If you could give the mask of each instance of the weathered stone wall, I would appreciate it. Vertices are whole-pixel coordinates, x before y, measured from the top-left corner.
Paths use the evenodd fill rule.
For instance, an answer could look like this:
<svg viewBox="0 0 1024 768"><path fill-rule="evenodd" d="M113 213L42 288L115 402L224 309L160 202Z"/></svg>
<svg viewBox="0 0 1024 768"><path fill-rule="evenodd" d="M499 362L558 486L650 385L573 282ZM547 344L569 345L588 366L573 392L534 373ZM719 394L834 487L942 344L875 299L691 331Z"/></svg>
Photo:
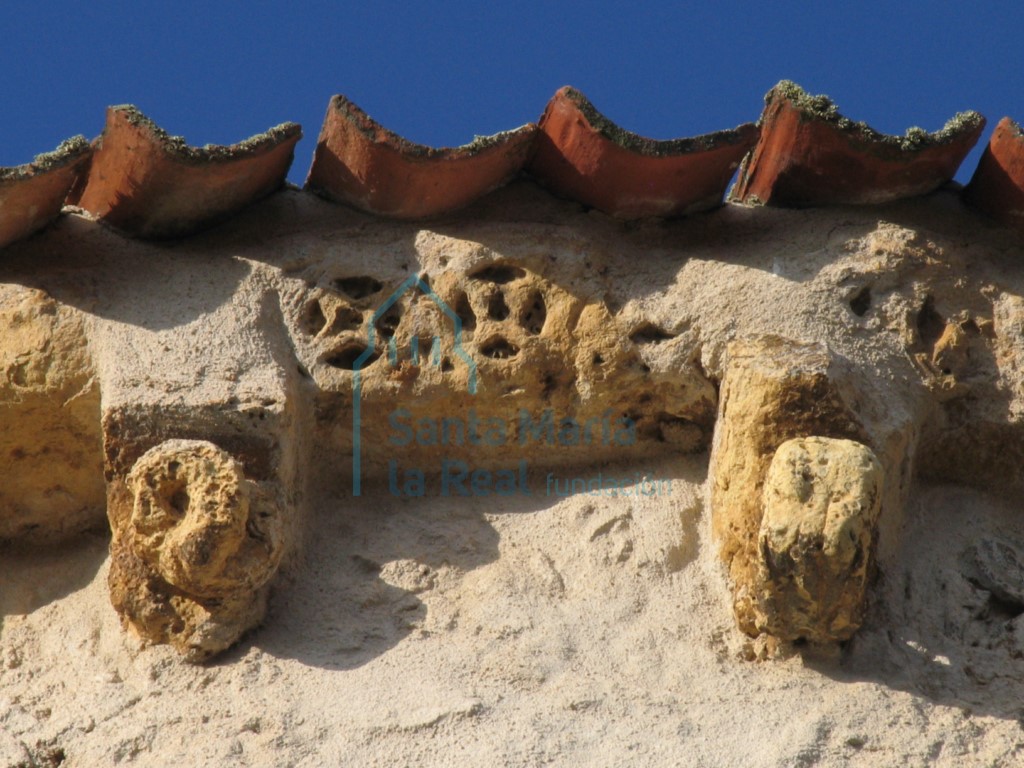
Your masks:
<svg viewBox="0 0 1024 768"><path fill-rule="evenodd" d="M521 182L490 196L465 214L425 224L388 223L290 191L271 197L217 230L166 246L130 240L76 213L2 253L0 307L8 331L0 342L2 364L0 538L65 538L107 517L113 530L111 592L122 617L141 635L201 659L225 647L261 618L269 583L308 534L304 512L318 495L351 493L358 367L362 471L369 482L388 482L391 463L437 472L444 458L487 471L524 461L532 468L640 461L646 456L709 450L713 536L727 565L741 629L786 639L841 640L855 630L871 593L871 574L897 552L905 498L917 473L982 484L1020 482L1022 379L1020 240L991 229L945 194L878 209L799 212L731 206L699 218L626 224L586 212ZM833 468L808 480L807 498L786 499L783 448L792 441ZM502 440L445 440L439 429L470 421L470 413ZM840 546L826 498L842 495L854 549ZM521 441L524 412L538 436ZM614 439L625 422L633 439ZM548 413L554 431L537 428Z"/></svg>
<svg viewBox="0 0 1024 768"><path fill-rule="evenodd" d="M69 536L91 527L103 526L104 491L100 415L100 387L89 349L84 314L40 291L4 284L0 288L0 373L0 511L0 540L19 538L43 541Z"/></svg>

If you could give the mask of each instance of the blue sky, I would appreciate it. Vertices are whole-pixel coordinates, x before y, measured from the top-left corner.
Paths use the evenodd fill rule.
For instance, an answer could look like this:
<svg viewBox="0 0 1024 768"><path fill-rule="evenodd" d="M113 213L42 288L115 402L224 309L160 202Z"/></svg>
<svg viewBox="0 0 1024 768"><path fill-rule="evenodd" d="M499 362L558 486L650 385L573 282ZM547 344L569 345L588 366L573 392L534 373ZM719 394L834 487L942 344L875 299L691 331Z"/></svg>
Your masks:
<svg viewBox="0 0 1024 768"><path fill-rule="evenodd" d="M781 78L793 79L811 92L830 94L847 116L900 135L913 124L935 131L956 111L975 108L990 120L984 137L957 177L966 181L995 122L1005 114L1024 122L1024 2L987 2L972 10L963 2L843 3L725 2L634 4L615 2L510 3L312 2L58 2L33 4L11 0L0 7L3 119L0 125L0 165L18 165L79 132L92 139L102 130L105 106L132 102L164 128L194 144L236 142L285 120L301 123L305 132L289 180L303 182L330 95L343 92L381 123L415 142L445 147L537 119L556 88L570 83L586 93L600 110L627 129L661 140L717 130L758 118L764 93Z"/></svg>

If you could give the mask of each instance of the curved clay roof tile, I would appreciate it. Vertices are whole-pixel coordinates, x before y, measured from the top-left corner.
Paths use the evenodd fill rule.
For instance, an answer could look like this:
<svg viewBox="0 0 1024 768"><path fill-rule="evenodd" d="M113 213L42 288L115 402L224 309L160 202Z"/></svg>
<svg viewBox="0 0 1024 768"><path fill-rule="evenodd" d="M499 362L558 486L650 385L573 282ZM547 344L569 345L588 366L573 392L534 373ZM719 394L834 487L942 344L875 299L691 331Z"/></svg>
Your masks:
<svg viewBox="0 0 1024 768"><path fill-rule="evenodd" d="M108 108L104 132L94 143L95 152L89 175L83 187L68 198L101 219L135 236L157 238L187 235L224 218L282 186L291 163L295 145L301 137L301 127L293 123L285 123L240 143L229 146L208 145L200 148L188 146L180 137L171 137L131 105Z"/></svg>
<svg viewBox="0 0 1024 768"><path fill-rule="evenodd" d="M864 124L844 118L826 96L811 96L791 81L782 81L765 96L766 105L761 117L761 140L746 159L730 198L743 202L795 207L838 204L870 204L927 194L952 179L964 158L980 137L986 119L976 112L962 112L953 117L940 132L930 133L911 127L903 137L882 134Z"/></svg>
<svg viewBox="0 0 1024 768"><path fill-rule="evenodd" d="M758 129L750 122L734 129L688 138L665 141L652 140L624 130L598 112L582 93L570 87L562 87L550 101L541 120L536 153L527 167L530 172L553 191L619 217L627 218L680 215L721 206L725 189L744 155L757 141Z"/></svg>
<svg viewBox="0 0 1024 768"><path fill-rule="evenodd" d="M1019 124L1005 116L997 125L988 145L970 182L964 190L964 198L971 204L1004 224L1024 232L1024 132Z"/></svg>
<svg viewBox="0 0 1024 768"><path fill-rule="evenodd" d="M87 163L92 151L84 137L78 136L64 142L53 152L40 155L31 163L11 168L0 168L0 248L22 238L40 229L59 215L66 196Z"/></svg>
<svg viewBox="0 0 1024 768"><path fill-rule="evenodd" d="M306 184L307 188L329 199L350 204L367 212L406 219L414 219L445 213L463 207L508 181L521 170L531 149L537 126L529 124L514 130L476 139L473 143L457 148L433 148L411 142L384 128L344 96L338 95L331 99Z"/></svg>

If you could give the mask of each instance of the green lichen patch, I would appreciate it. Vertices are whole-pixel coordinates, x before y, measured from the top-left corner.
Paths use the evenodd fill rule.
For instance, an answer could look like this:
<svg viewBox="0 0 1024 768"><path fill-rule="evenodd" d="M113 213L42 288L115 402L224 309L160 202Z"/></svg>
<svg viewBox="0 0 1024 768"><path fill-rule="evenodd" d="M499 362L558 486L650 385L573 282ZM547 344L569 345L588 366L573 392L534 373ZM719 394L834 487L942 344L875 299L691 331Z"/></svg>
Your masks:
<svg viewBox="0 0 1024 768"><path fill-rule="evenodd" d="M656 140L644 137L624 129L598 111L582 92L568 86L564 92L584 116L592 128L608 139L624 148L642 155L657 157L675 156L710 150L722 145L732 145L750 142L753 134L754 125L749 123L731 129L690 137L667 140Z"/></svg>
<svg viewBox="0 0 1024 768"><path fill-rule="evenodd" d="M1019 123L1009 118L1006 118L1007 124L1013 136L1018 139L1024 140L1024 131Z"/></svg>
<svg viewBox="0 0 1024 768"><path fill-rule="evenodd" d="M9 168L0 168L0 181L8 181L22 179L39 173L43 173L61 168L79 161L90 152L90 144L83 136L79 135L65 140L52 151L37 155L31 163Z"/></svg>
<svg viewBox="0 0 1024 768"><path fill-rule="evenodd" d="M885 134L874 129L864 122L853 121L841 114L833 101L827 95L811 95L791 80L782 80L765 95L765 102L768 107L779 99L784 99L798 109L809 119L819 120L830 124L865 141L896 147L905 150L919 150L927 147L949 144L983 128L986 119L976 111L957 112L939 131L930 133L919 127L910 127L903 136Z"/></svg>
<svg viewBox="0 0 1024 768"><path fill-rule="evenodd" d="M536 124L528 123L514 129L500 132L490 135L475 135L472 141L457 148L456 151L467 154L476 154L495 146L503 145L517 138L525 133L533 133L536 129Z"/></svg>
<svg viewBox="0 0 1024 768"><path fill-rule="evenodd" d="M164 150L179 159L192 162L222 161L255 154L275 147L293 138L301 138L302 133L300 125L290 122L283 123L235 144L229 145L221 145L207 144L201 147L194 147L188 144L184 137L171 135L146 116L134 105L127 104L110 107L112 111L120 113L130 124L145 129Z"/></svg>
<svg viewBox="0 0 1024 768"><path fill-rule="evenodd" d="M529 123L514 129L500 132L487 136L475 136L471 142L457 147L444 147L436 148L410 141L383 126L343 95L336 95L331 102L331 108L335 110L370 141L376 144L386 144L405 156L423 159L462 157L470 157L497 146L504 145L520 139L523 135L533 133L536 129L535 124Z"/></svg>

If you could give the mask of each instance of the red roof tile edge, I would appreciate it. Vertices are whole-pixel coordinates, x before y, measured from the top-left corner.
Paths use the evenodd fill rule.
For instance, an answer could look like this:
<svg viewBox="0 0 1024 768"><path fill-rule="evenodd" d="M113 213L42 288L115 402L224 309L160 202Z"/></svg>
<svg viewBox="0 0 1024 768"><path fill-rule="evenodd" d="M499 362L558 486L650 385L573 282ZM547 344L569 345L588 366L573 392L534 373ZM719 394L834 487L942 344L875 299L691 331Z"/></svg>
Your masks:
<svg viewBox="0 0 1024 768"><path fill-rule="evenodd" d="M514 130L476 139L473 143L461 147L436 149L411 142L384 128L344 96L336 95L330 101L306 183L306 188L328 199L349 204L370 213L404 219L417 219L445 213L465 206L511 179L521 170L529 155L537 128L533 123Z"/></svg>
<svg viewBox="0 0 1024 768"><path fill-rule="evenodd" d="M967 202L1002 223L1024 233L1024 132L1019 124L1005 116L997 125L981 160L963 194Z"/></svg>
<svg viewBox="0 0 1024 768"><path fill-rule="evenodd" d="M913 127L902 137L881 134L864 124L845 119L827 97L811 96L791 81L782 81L768 92L760 121L762 137L745 161L729 198L742 202L796 207L838 204L872 204L925 194L951 180L965 157L981 135L986 120L977 112L962 112L953 117L942 130L931 134Z"/></svg>
<svg viewBox="0 0 1024 768"><path fill-rule="evenodd" d="M39 155L30 163L10 168L0 168L0 248L25 237L44 227L59 215L66 196L93 152L84 137L77 136L64 142L52 152Z"/></svg>
<svg viewBox="0 0 1024 768"><path fill-rule="evenodd" d="M746 203L791 206L880 203L930 192L950 180L984 128L985 118L973 112L958 113L942 130L931 134L915 128L902 137L885 135L843 117L826 97L809 95L792 82L782 81L765 96L766 106L758 123L691 138L657 142L624 130L596 110L581 92L562 87L548 104L540 122L477 140L463 147L437 149L410 142L381 126L342 95L330 101L306 185L311 192L379 215L415 219L448 213L469 204L524 171L556 193L622 218L683 215L720 206L724 189L741 156L747 152L729 199ZM32 233L57 216L66 189L67 200L131 235L156 238L185 236L223 219L283 185L302 128L289 122L235 145L192 147L163 131L132 106L109 108L106 129L90 148L80 136L25 166L0 170L0 248ZM1007 118L1000 123L964 196L971 204L1019 230L1024 206L1023 138L1019 127Z"/></svg>
<svg viewBox="0 0 1024 768"><path fill-rule="evenodd" d="M556 193L579 201L617 217L630 219L651 216L676 216L714 208L722 204L725 190L741 160L758 139L758 128L750 122L733 129L689 138L661 141L646 138L624 130L599 112L581 92L567 86L559 90L549 103L541 120L536 150L526 168L531 174Z"/></svg>
<svg viewBox="0 0 1024 768"><path fill-rule="evenodd" d="M104 132L93 144L94 154L89 173L70 194L67 202L78 205L102 220L134 236L149 238L177 237L190 234L223 219L282 186L294 155L294 148L302 134L299 125L288 122L232 146L190 147L182 138L170 136L132 106L109 107Z"/></svg>

